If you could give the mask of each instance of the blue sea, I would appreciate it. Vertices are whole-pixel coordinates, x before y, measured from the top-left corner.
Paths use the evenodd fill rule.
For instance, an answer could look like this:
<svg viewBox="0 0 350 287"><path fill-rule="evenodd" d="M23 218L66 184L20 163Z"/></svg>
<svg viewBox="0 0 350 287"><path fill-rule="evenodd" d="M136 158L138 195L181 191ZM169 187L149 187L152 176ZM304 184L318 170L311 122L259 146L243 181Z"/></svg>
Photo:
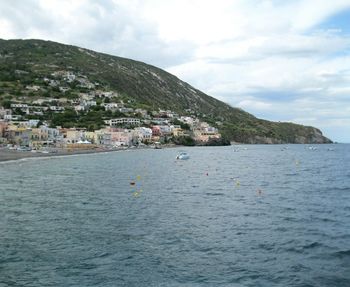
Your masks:
<svg viewBox="0 0 350 287"><path fill-rule="evenodd" d="M221 147L172 148L157 150L138 150L60 157L31 159L0 163L0 286L221 286L350 286L350 144L318 145L313 148L306 145L248 145ZM179 150L186 150L190 156L189 161L174 160Z"/></svg>

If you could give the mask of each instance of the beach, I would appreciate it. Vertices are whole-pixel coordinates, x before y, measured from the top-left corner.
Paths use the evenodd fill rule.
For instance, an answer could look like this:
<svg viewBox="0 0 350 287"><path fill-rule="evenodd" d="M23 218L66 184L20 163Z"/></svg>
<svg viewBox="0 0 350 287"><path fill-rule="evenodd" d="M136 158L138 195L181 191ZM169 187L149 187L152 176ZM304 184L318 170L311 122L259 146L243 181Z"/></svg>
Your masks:
<svg viewBox="0 0 350 287"><path fill-rule="evenodd" d="M95 149L55 149L55 153L44 153L27 151L23 151L11 150L4 148L0 148L0 162L18 160L26 158L48 157L63 156L81 154L87 154L103 152L106 152L119 151L123 149L105 149L101 148Z"/></svg>
<svg viewBox="0 0 350 287"><path fill-rule="evenodd" d="M112 148L98 147L93 149L89 148L84 149L84 148L75 149L69 148L55 148L53 152L46 153L38 152L25 151L13 150L6 148L0 148L0 162L18 160L26 158L48 157L65 156L69 155L86 154L98 153L111 152L122 151L136 149L153 149L154 146L146 146L132 147L124 147L116 148L110 149ZM161 149L168 148L181 147L180 145L164 144Z"/></svg>

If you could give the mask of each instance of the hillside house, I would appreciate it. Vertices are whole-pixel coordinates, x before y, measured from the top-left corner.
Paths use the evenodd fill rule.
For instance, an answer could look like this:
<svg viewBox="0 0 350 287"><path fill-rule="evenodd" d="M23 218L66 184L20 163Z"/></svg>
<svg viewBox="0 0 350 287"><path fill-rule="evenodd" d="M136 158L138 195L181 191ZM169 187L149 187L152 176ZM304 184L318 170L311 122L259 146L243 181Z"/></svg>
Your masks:
<svg viewBox="0 0 350 287"><path fill-rule="evenodd" d="M117 119L113 119L106 121L108 125L109 124L112 127L123 125L138 126L142 123L141 122L140 119L136 118L115 118Z"/></svg>

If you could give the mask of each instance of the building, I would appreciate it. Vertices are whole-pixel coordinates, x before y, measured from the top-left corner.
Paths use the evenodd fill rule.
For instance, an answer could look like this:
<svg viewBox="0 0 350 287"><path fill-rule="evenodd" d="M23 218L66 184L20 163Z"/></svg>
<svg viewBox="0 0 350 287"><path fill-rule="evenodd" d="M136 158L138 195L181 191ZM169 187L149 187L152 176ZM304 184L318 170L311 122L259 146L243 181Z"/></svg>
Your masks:
<svg viewBox="0 0 350 287"><path fill-rule="evenodd" d="M0 120L0 142L3 142L5 138L5 132L7 128L8 124L7 122L3 121Z"/></svg>
<svg viewBox="0 0 350 287"><path fill-rule="evenodd" d="M221 138L221 134L218 133L218 129L214 127L212 127L208 124L205 122L200 122L193 131L194 137L195 140L198 141L203 142L207 142L211 139L217 139Z"/></svg>
<svg viewBox="0 0 350 287"><path fill-rule="evenodd" d="M13 110L9 109L0 108L0 119L7 119L9 115L10 116L12 115L12 111Z"/></svg>
<svg viewBox="0 0 350 287"><path fill-rule="evenodd" d="M107 121L107 125L108 123L111 127L116 126L124 125L139 126L141 123L140 119L136 118L115 118L117 119L112 119Z"/></svg>
<svg viewBox="0 0 350 287"><path fill-rule="evenodd" d="M31 141L31 129L23 127L19 127L15 125L8 125L8 126L5 132L5 136L8 140L10 143L22 146L29 146L29 145Z"/></svg>
<svg viewBox="0 0 350 287"><path fill-rule="evenodd" d="M152 127L152 136L155 137L159 137L161 135L161 131L159 126L157 125L153 126Z"/></svg>
<svg viewBox="0 0 350 287"><path fill-rule="evenodd" d="M64 107L56 106L51 106L48 108L52 111L58 112L62 112L66 109Z"/></svg>
<svg viewBox="0 0 350 287"><path fill-rule="evenodd" d="M132 135L133 133L133 141L136 143L146 142L150 142L152 139L152 129L144 127L138 127L134 129Z"/></svg>
<svg viewBox="0 0 350 287"><path fill-rule="evenodd" d="M64 142L68 144L73 144L83 140L84 138L84 129L80 129L70 128L72 129L67 129L65 133Z"/></svg>
<svg viewBox="0 0 350 287"><path fill-rule="evenodd" d="M111 132L111 144L114 146L127 146L131 145L132 139L132 134L130 130L124 129L117 129Z"/></svg>
<svg viewBox="0 0 350 287"><path fill-rule="evenodd" d="M105 110L117 111L119 108L121 104L115 103L104 103L100 105L102 106L106 109Z"/></svg>

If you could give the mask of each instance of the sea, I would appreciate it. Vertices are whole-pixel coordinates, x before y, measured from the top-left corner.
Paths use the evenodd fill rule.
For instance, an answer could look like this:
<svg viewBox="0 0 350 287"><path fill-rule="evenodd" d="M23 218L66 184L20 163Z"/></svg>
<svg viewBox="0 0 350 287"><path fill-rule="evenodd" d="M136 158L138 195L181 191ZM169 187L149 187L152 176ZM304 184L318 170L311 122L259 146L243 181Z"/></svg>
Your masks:
<svg viewBox="0 0 350 287"><path fill-rule="evenodd" d="M192 147L157 149L132 149L124 151L50 158L35 158L0 163L0 286L244 286L350 286L350 144L328 145L239 145L223 147ZM176 160L176 154L185 150L191 157L187 160Z"/></svg>

